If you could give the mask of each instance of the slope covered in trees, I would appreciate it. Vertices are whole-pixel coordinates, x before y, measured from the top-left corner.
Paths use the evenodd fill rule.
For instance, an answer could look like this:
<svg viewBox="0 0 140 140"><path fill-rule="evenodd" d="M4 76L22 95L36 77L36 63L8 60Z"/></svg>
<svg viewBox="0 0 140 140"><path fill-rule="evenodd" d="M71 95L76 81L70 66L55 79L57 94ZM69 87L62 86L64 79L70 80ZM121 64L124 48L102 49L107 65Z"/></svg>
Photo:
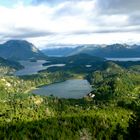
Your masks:
<svg viewBox="0 0 140 140"><path fill-rule="evenodd" d="M6 74L8 74L12 72L23 68L24 67L17 62L5 59L0 57L0 73L1 75Z"/></svg>
<svg viewBox="0 0 140 140"><path fill-rule="evenodd" d="M91 72L86 71L85 73L79 74L85 78L91 83L93 89L92 94L96 95L93 99L89 96L79 99L59 99L55 97L47 97L30 94L30 90L39 86L45 85L56 82L66 80L66 79L78 77L79 75L74 72L70 71L58 71L49 73L45 71L40 73L36 75L28 76L17 77L9 76L1 76L0 81L0 139L46 139L50 140L59 139L89 139L87 140L94 139L106 139L104 140L113 139L111 140L118 139L116 140L127 139L125 140L136 138L138 139L139 134L139 130L136 129L139 128L139 115L135 115L135 112L138 112L140 104L140 78L139 67L133 65L126 68L112 62L109 62L102 64L102 68L97 68Z"/></svg>

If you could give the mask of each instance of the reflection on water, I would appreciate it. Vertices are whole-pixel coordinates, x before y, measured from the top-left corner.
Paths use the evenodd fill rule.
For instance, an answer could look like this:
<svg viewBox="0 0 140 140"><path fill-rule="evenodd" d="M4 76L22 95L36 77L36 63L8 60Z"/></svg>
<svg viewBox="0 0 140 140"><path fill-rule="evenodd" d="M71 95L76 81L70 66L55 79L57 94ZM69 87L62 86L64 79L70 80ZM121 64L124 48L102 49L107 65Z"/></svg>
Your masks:
<svg viewBox="0 0 140 140"><path fill-rule="evenodd" d="M59 83L57 83L46 86L40 88L32 91L32 93L40 95L44 95L48 96L52 95L60 98L80 98L84 97L84 96L92 91L92 89L88 81L87 80L79 79L75 79L73 80L69 80Z"/></svg>
<svg viewBox="0 0 140 140"><path fill-rule="evenodd" d="M20 61L19 60L20 64L24 66L24 69L16 71L14 74L14 75L19 76L28 75L37 74L38 72L38 71L46 69L50 67L56 66L60 67L66 65L64 64L57 64L45 66L43 66L43 64L48 62L49 64L49 61L41 60L35 61L37 62L32 62L28 60L29 61Z"/></svg>

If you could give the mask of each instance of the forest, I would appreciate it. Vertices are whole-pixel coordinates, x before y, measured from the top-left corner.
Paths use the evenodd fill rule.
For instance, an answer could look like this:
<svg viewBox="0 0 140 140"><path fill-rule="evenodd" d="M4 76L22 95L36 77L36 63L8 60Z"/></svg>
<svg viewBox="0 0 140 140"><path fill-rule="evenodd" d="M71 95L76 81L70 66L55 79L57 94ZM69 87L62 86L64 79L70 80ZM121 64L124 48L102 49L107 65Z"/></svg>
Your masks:
<svg viewBox="0 0 140 140"><path fill-rule="evenodd" d="M70 139L79 140L103 140L101 139L108 140L138 140L140 136L140 112L139 114L140 106L140 72L139 65L134 65L130 64L126 67L116 63L109 61L109 62L102 64L101 63L102 67L98 67L91 72L87 71L70 71L68 67L67 72L66 70L56 71L57 70L51 72L43 71L35 75L27 76L22 76L18 77L9 75L2 75L0 79L0 139L27 140L33 139L62 140L72 140ZM93 98L87 95L87 96L80 99L67 99L59 98L52 96L49 97L36 95L31 93L30 90L43 85L48 85L52 83L63 81L72 78L79 78L77 77L83 78L88 80L92 86L92 92L90 93L96 96Z"/></svg>
<svg viewBox="0 0 140 140"><path fill-rule="evenodd" d="M140 0L0 0L0 140L140 140Z"/></svg>

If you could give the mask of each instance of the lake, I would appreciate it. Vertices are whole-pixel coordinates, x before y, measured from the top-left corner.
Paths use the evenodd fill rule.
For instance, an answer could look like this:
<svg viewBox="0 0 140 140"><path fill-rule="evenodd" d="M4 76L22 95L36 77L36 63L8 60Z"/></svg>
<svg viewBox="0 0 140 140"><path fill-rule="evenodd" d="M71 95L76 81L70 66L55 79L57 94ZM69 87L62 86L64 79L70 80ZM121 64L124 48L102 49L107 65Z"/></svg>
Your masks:
<svg viewBox="0 0 140 140"><path fill-rule="evenodd" d="M106 58L107 60L118 61L140 61L140 58Z"/></svg>
<svg viewBox="0 0 140 140"><path fill-rule="evenodd" d="M74 98L76 99L84 97L86 95L92 91L92 88L88 81L83 79L71 79L73 80L68 80L63 82L57 83L52 84L47 86L41 87L32 91L32 93L40 95L44 95L48 96L52 95L59 98Z"/></svg>
<svg viewBox="0 0 140 140"><path fill-rule="evenodd" d="M37 74L38 72L39 71L44 70L50 67L55 67L53 66L61 67L65 65L66 64L57 64L45 66L43 66L43 64L48 62L49 64L49 61L43 60L39 60L35 62L32 62L28 60L26 61L19 61L22 66L24 66L24 68L15 72L14 73L15 76L19 76L28 75Z"/></svg>

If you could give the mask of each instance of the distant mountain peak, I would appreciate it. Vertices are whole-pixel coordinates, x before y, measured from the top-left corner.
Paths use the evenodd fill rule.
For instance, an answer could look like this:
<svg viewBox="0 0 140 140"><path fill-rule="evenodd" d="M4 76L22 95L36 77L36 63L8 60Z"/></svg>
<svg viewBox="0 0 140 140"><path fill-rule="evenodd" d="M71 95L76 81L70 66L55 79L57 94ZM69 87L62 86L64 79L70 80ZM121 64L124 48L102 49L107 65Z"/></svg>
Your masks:
<svg viewBox="0 0 140 140"><path fill-rule="evenodd" d="M23 45L27 44L25 45L35 46L33 44L25 40L9 40L3 44L10 45L11 45L11 47L14 45L18 45L20 48L20 44L21 45L25 44Z"/></svg>
<svg viewBox="0 0 140 140"><path fill-rule="evenodd" d="M31 43L25 40L10 40L6 42L5 43L0 45L0 57L11 59L20 60L30 59L33 58L37 59L41 59L45 58L45 55L39 50Z"/></svg>
<svg viewBox="0 0 140 140"><path fill-rule="evenodd" d="M6 43L19 42L23 42L30 43L28 41L24 40L12 39L7 41L6 42Z"/></svg>
<svg viewBox="0 0 140 140"><path fill-rule="evenodd" d="M135 57L140 57L140 45L135 45L137 44L133 45L123 44L115 43L117 44L105 45L104 44L102 45L95 44L91 45L92 44L88 45L84 45L86 44L81 45L77 45L77 47L73 48L64 48L63 46L61 50L53 48L50 50L46 49L45 51L44 49L44 53L47 55L51 55L52 56L56 54L61 56L68 56L75 55L81 53L89 54L95 56L109 58L122 58L126 57L124 58Z"/></svg>

